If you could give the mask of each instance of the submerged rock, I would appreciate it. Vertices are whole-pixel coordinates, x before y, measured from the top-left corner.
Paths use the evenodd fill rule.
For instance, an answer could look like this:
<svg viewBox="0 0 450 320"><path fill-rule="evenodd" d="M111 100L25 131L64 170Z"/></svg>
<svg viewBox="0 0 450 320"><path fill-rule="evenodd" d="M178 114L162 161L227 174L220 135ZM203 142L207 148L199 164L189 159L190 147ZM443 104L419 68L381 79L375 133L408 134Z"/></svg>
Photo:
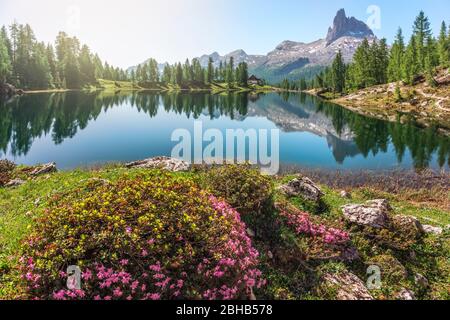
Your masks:
<svg viewBox="0 0 450 320"><path fill-rule="evenodd" d="M156 169L160 169L175 172L185 171L189 170L190 166L187 162L178 159L167 157L157 157L138 161L132 162L125 165L128 168L139 168Z"/></svg>
<svg viewBox="0 0 450 320"><path fill-rule="evenodd" d="M336 289L336 296L337 300L373 300L372 296L369 292L365 285L357 276L352 273L348 272L344 272L336 274L327 274L324 276L325 286L331 286Z"/></svg>
<svg viewBox="0 0 450 320"><path fill-rule="evenodd" d="M378 200L367 201L365 204L355 204L343 206L342 209L344 217L350 222L355 223L359 225L372 227L375 228L385 228L388 223L388 214L392 209L387 200L380 199Z"/></svg>
<svg viewBox="0 0 450 320"><path fill-rule="evenodd" d="M318 186L313 183L313 181L306 177L300 176L294 179L288 183L280 187L279 189L288 196L293 197L300 196L307 200L317 203L320 202L324 194Z"/></svg>
<svg viewBox="0 0 450 320"><path fill-rule="evenodd" d="M57 172L57 170L56 163L49 163L36 167L30 174L31 176L35 176Z"/></svg>

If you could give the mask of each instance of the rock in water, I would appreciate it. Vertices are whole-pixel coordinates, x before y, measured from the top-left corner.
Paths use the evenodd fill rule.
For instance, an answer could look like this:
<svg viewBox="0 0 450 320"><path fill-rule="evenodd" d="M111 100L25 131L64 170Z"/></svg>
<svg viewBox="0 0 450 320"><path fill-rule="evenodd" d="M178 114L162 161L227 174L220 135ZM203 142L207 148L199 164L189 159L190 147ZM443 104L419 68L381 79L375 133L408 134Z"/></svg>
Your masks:
<svg viewBox="0 0 450 320"><path fill-rule="evenodd" d="M300 196L307 200L312 201L316 203L320 202L324 194L319 187L314 184L309 178L300 176L299 177L291 181L287 184L280 187L280 190L288 196L293 197Z"/></svg>
<svg viewBox="0 0 450 320"><path fill-rule="evenodd" d="M375 228L384 228L387 226L389 217L388 214L392 209L387 200L382 199L378 200L367 201L365 204L357 204L347 205L342 207L343 214L346 219L351 222L359 225L372 227Z"/></svg>
<svg viewBox="0 0 450 320"><path fill-rule="evenodd" d="M36 167L30 174L30 175L35 176L51 173L57 172L56 163L49 163Z"/></svg>
<svg viewBox="0 0 450 320"><path fill-rule="evenodd" d="M330 287L336 288L337 292L336 298L339 300L373 300L372 296L369 292L365 285L357 276L352 273L348 272L344 272L337 274L326 274L324 277L325 285Z"/></svg>
<svg viewBox="0 0 450 320"><path fill-rule="evenodd" d="M349 18L347 17L344 8L338 11L333 23L333 27L329 28L328 33L326 38L326 42L327 46L334 42L336 40L340 38L345 36L349 36L359 38L367 38L374 37L373 31L368 27L366 23L360 21L353 17Z"/></svg>
<svg viewBox="0 0 450 320"><path fill-rule="evenodd" d="M160 169L175 172L185 171L189 170L190 166L187 162L180 160L172 158L166 157L156 157L140 161L132 162L125 165L128 168L139 168L156 169Z"/></svg>

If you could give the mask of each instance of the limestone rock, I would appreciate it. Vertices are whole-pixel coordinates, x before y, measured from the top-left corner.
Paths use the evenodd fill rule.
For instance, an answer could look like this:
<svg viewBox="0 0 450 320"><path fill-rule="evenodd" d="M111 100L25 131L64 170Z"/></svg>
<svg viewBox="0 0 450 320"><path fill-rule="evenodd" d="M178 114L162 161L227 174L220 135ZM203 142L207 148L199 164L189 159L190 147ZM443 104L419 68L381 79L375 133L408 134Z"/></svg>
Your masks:
<svg viewBox="0 0 450 320"><path fill-rule="evenodd" d="M255 237L255 233L252 229L248 228L247 228L246 232L249 237L253 238Z"/></svg>
<svg viewBox="0 0 450 320"><path fill-rule="evenodd" d="M397 292L396 299L401 300L416 300L414 292L405 288L402 288L398 294Z"/></svg>
<svg viewBox="0 0 450 320"><path fill-rule="evenodd" d="M132 162L125 165L128 168L139 168L156 169L160 169L175 172L185 171L189 170L190 166L187 162L180 160L168 157L156 157L140 161Z"/></svg>
<svg viewBox="0 0 450 320"><path fill-rule="evenodd" d="M423 225L423 229L425 233L430 234L441 235L443 232L443 228L439 227L435 227L430 225Z"/></svg>
<svg viewBox="0 0 450 320"><path fill-rule="evenodd" d="M281 186L280 190L288 196L293 197L300 196L307 200L312 201L316 203L320 201L324 195L320 188L313 183L309 178L300 176L294 179L285 185Z"/></svg>
<svg viewBox="0 0 450 320"><path fill-rule="evenodd" d="M25 183L26 182L20 179L14 179L12 180L11 180L7 183L6 183L5 187L9 188L14 187L20 186L21 185Z"/></svg>
<svg viewBox="0 0 450 320"><path fill-rule="evenodd" d="M364 226L369 226L375 228L383 228L387 226L388 220L388 214L392 209L389 204L387 200L376 200L368 201L364 204L354 204L343 206L342 209L344 217L349 221L356 224Z"/></svg>
<svg viewBox="0 0 450 320"><path fill-rule="evenodd" d="M30 174L30 175L35 176L57 172L56 163L49 163L36 167Z"/></svg>
<svg viewBox="0 0 450 320"><path fill-rule="evenodd" d="M429 282L427 278L420 274L417 274L414 276L415 284L418 286L424 289L427 289L429 286Z"/></svg>
<svg viewBox="0 0 450 320"><path fill-rule="evenodd" d="M369 292L365 285L357 276L352 273L348 272L344 272L337 274L327 274L324 276L325 284L332 287L336 288L337 292L336 298L339 300L373 300L372 296Z"/></svg>
<svg viewBox="0 0 450 320"><path fill-rule="evenodd" d="M414 217L410 216L401 215L397 215L392 218L392 220L393 224L397 230L402 232L403 233L407 233L413 237L418 238L425 234L425 232L422 225L418 219Z"/></svg>
<svg viewBox="0 0 450 320"><path fill-rule="evenodd" d="M344 190L340 192L341 199L342 198L347 199L351 199L351 194L348 192Z"/></svg>
<svg viewBox="0 0 450 320"><path fill-rule="evenodd" d="M353 17L349 18L347 17L344 8L338 11L333 23L333 27L328 29L328 33L326 39L328 45L340 38L346 36L351 36L361 38L367 38L374 37L374 33L364 22L360 21Z"/></svg>

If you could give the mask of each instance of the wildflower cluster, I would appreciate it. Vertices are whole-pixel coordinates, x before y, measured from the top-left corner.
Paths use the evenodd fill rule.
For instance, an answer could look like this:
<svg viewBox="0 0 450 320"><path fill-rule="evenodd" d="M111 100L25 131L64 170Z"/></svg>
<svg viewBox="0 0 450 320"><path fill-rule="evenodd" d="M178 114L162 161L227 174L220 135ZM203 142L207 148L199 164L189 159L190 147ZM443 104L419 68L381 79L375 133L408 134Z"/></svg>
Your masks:
<svg viewBox="0 0 450 320"><path fill-rule="evenodd" d="M55 196L47 210L37 219L35 227L23 245L20 269L29 298L42 299L89 299L102 300L125 299L246 299L253 289L264 284L260 271L256 269L258 253L253 247L238 213L224 202L217 199L199 188L188 178L155 171L136 178L122 177L117 183L87 182L69 193ZM82 270L81 281L81 290L69 290L66 285L67 278L66 267L76 265Z"/></svg>
<svg viewBox="0 0 450 320"><path fill-rule="evenodd" d="M286 219L288 225L298 234L303 234L314 238L318 238L322 240L324 244L333 245L342 245L347 243L350 239L349 233L335 228L331 228L324 225L315 223L311 220L311 216L307 213L297 210L282 210L279 215Z"/></svg>

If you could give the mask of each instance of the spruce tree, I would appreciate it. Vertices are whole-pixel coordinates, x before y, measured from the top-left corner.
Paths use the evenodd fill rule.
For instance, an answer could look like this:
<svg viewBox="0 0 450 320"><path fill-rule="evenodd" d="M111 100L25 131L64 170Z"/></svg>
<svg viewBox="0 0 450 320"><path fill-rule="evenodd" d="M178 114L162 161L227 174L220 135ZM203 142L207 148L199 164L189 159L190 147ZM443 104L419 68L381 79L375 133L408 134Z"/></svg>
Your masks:
<svg viewBox="0 0 450 320"><path fill-rule="evenodd" d="M211 84L213 82L214 76L214 69L213 60L210 56L208 63L207 74L207 82Z"/></svg>
<svg viewBox="0 0 450 320"><path fill-rule="evenodd" d="M345 66L342 55L341 51L339 50L332 64L331 70L331 74L332 88L334 93L343 93L345 86Z"/></svg>
<svg viewBox="0 0 450 320"><path fill-rule="evenodd" d="M438 41L438 42L439 64L442 66L447 67L449 66L450 58L450 51L449 40L447 34L447 29L445 21L442 22L442 23Z"/></svg>
<svg viewBox="0 0 450 320"><path fill-rule="evenodd" d="M430 27L430 23L428 17L427 18L422 10L414 21L413 32L415 39L416 48L418 65L419 71L423 71L425 68L425 60L427 55L425 45L426 47L426 42L428 38L432 36L432 32Z"/></svg>
<svg viewBox="0 0 450 320"><path fill-rule="evenodd" d="M11 59L9 54L6 40L2 32L0 35L0 84L5 82L10 78L11 74L12 65L11 64Z"/></svg>
<svg viewBox="0 0 450 320"><path fill-rule="evenodd" d="M414 77L418 74L419 70L419 65L417 52L416 37L412 36L405 53L405 58L403 62L403 80L407 83L411 85L414 83Z"/></svg>
<svg viewBox="0 0 450 320"><path fill-rule="evenodd" d="M399 28L393 45L391 49L389 60L388 69L388 81L393 82L398 81L402 79L402 65L405 53L405 45L401 27Z"/></svg>

